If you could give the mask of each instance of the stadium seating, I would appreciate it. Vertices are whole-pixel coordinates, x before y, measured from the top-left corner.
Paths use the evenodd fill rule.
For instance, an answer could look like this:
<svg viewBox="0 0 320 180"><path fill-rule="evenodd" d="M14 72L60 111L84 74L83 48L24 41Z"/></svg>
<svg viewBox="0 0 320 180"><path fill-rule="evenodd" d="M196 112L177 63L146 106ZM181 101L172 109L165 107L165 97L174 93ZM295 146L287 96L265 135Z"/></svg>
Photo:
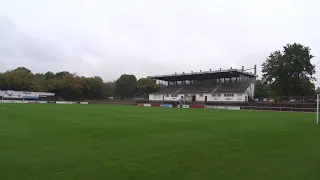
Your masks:
<svg viewBox="0 0 320 180"><path fill-rule="evenodd" d="M220 85L218 84L189 84L191 85L186 85L178 92L181 93L210 93L214 90Z"/></svg>
<svg viewBox="0 0 320 180"><path fill-rule="evenodd" d="M217 93L235 93L244 92L249 85L248 83L222 83L220 87L214 92Z"/></svg>
<svg viewBox="0 0 320 180"><path fill-rule="evenodd" d="M183 87L183 85L171 85L173 86L168 86L164 88L162 88L160 89L160 93L165 93L163 94L170 93L168 94L173 93L174 93Z"/></svg>

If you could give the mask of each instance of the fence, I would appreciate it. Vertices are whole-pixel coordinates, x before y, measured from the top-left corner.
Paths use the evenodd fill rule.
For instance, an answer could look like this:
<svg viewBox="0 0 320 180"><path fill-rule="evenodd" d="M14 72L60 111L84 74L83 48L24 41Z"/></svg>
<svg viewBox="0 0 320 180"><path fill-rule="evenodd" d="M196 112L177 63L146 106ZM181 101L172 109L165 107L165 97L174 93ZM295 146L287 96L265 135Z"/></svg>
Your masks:
<svg viewBox="0 0 320 180"><path fill-rule="evenodd" d="M310 107L304 108L306 107L294 107L296 106L291 107L273 106L274 107L268 106L238 106L218 105L182 105L172 106L172 104L168 104L150 103L152 104L137 103L136 106L145 107L155 107L174 108L205 108L221 110L251 110L270 111L277 111L296 112L316 112L316 108Z"/></svg>
<svg viewBox="0 0 320 180"><path fill-rule="evenodd" d="M253 110L270 111L280 111L297 112L316 112L316 108L306 108L290 107L272 107L256 106L241 106L240 109L243 110Z"/></svg>
<svg viewBox="0 0 320 180"><path fill-rule="evenodd" d="M279 96L281 97L271 98L258 98L254 100L256 101L265 102L267 101L281 103L316 103L316 96Z"/></svg>

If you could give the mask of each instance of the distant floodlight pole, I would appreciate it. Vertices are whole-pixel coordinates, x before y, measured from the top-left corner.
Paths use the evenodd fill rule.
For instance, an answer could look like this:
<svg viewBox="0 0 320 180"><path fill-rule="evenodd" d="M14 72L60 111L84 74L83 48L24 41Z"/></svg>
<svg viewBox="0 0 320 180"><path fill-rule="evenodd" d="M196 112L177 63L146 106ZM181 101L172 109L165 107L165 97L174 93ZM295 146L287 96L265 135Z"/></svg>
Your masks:
<svg viewBox="0 0 320 180"><path fill-rule="evenodd" d="M316 113L317 117L316 118L316 123L319 124L319 94L317 94L317 106Z"/></svg>

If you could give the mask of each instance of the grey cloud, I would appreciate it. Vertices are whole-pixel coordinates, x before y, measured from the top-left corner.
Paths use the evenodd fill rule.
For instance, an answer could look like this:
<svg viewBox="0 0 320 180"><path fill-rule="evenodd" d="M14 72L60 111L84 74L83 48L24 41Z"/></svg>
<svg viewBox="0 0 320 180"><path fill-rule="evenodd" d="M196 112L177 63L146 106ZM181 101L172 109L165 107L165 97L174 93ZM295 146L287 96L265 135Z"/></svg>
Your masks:
<svg viewBox="0 0 320 180"><path fill-rule="evenodd" d="M316 22L320 18L320 14L317 9L320 5L320 2L312 0L286 0L278 1L274 0L264 1L247 0L235 1L201 0L154 1L142 0L133 1L125 0L114 1L110 0L95 0L91 1L81 0L61 0L49 1L35 0L31 1L11 0L1 0L0 5L0 12L12 20L20 29L18 34L22 33L23 38L11 40L0 35L5 40L0 43L0 56L5 57L0 62L0 70L11 68L19 64L27 65L36 71L55 70L69 70L82 75L100 75L106 80L114 80L122 73L133 73L140 77L150 75L224 68L241 68L241 66L250 67L256 64L261 71L260 66L271 52L280 49L287 43L298 42L311 47L315 57L313 61L319 70L320 38L320 27Z"/></svg>
<svg viewBox="0 0 320 180"><path fill-rule="evenodd" d="M60 59L57 54L59 54L55 48L47 44L29 36L22 31L17 25L4 16L0 16L0 56L2 60L9 64L18 59L23 59L30 60L35 63L40 61L59 61Z"/></svg>

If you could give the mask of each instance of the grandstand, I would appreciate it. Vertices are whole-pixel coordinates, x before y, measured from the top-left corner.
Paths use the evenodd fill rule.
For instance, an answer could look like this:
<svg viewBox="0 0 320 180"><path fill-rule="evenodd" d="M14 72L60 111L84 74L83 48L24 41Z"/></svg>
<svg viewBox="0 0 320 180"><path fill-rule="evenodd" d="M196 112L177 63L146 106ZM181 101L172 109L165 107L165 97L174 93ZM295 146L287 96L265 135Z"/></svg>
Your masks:
<svg viewBox="0 0 320 180"><path fill-rule="evenodd" d="M151 76L147 77L155 80L160 87L158 91L149 95L149 101L173 101L186 100L194 102L247 102L253 99L254 95L255 84L256 78L256 66L253 68L245 70L243 66L242 69L233 69L231 68L227 70L205 71L186 73L167 75ZM254 70L254 73L247 71L249 70Z"/></svg>

